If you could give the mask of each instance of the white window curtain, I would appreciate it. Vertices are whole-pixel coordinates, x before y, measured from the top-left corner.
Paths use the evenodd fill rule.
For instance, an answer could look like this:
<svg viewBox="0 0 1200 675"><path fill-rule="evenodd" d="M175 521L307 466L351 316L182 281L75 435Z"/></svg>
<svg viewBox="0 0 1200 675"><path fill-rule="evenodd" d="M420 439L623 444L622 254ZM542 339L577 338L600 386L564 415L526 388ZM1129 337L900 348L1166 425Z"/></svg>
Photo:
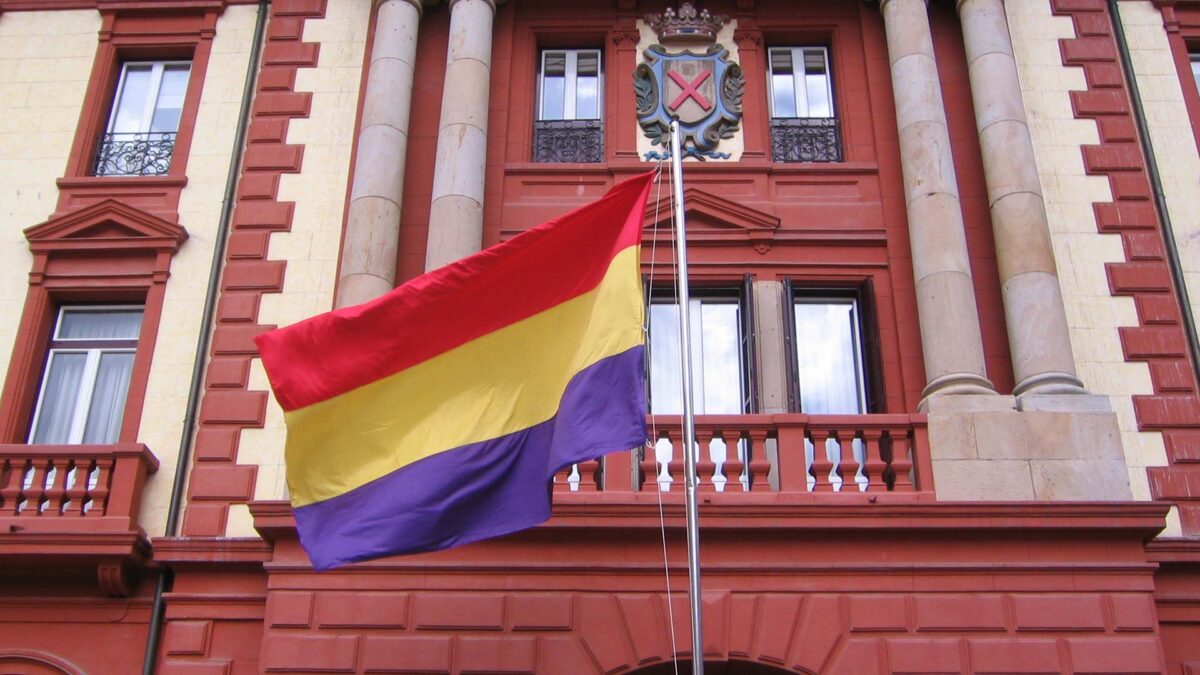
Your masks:
<svg viewBox="0 0 1200 675"><path fill-rule="evenodd" d="M185 62L125 63L109 126L109 133L177 132L190 71L190 64Z"/></svg>
<svg viewBox="0 0 1200 675"><path fill-rule="evenodd" d="M52 354L45 379L37 425L31 441L36 444L61 444L69 442L71 429L77 400L87 359L86 352L60 352Z"/></svg>
<svg viewBox="0 0 1200 675"><path fill-rule="evenodd" d="M106 353L101 355L95 384L92 395L82 443L114 443L118 438L135 354L128 352L122 353Z"/></svg>

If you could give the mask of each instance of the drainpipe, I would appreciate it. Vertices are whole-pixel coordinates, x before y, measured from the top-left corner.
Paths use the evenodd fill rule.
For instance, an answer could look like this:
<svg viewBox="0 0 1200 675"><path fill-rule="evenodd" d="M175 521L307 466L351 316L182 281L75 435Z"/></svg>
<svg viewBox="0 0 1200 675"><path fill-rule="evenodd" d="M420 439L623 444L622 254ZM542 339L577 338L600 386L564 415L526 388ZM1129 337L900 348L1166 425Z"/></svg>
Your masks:
<svg viewBox="0 0 1200 675"><path fill-rule="evenodd" d="M241 159L244 154L251 107L263 45L269 0L259 0L255 29L242 97L242 101L225 188L210 270L189 390L164 536L175 536L177 532L189 460L193 444L198 409L203 389L204 368L214 322L216 303L236 193L237 180L241 167ZM172 584L173 572L163 565L159 570L153 601L142 675L154 675L156 668L156 657L161 639L165 609L164 596Z"/></svg>
<svg viewBox="0 0 1200 675"><path fill-rule="evenodd" d="M1108 13L1113 27L1115 39L1124 76L1127 83L1132 104L1132 111L1147 166L1147 173L1152 189L1155 207L1161 224L1167 260L1179 304L1193 372L1197 386L1200 386L1200 347L1195 320L1191 313L1191 305L1170 216L1140 94L1122 24L1116 0L1107 0Z"/></svg>

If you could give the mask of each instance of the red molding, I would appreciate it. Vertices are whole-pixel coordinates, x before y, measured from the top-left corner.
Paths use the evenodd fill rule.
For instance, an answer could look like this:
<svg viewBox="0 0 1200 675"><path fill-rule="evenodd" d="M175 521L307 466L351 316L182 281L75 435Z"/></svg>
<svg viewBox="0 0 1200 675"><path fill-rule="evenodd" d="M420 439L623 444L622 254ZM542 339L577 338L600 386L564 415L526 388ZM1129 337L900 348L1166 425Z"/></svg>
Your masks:
<svg viewBox="0 0 1200 675"><path fill-rule="evenodd" d="M25 234L34 257L26 299L0 403L0 443L25 443L37 393L45 352L57 306L65 302L132 301L144 303L144 313L119 440L123 442L135 442L161 313L161 308L172 257L188 236L181 226L113 199L108 199L26 229Z"/></svg>
<svg viewBox="0 0 1200 675"><path fill-rule="evenodd" d="M258 0L0 0L0 11L45 11L87 9L114 10L148 12L181 10L215 10L219 12L228 6L257 4Z"/></svg>
<svg viewBox="0 0 1200 675"><path fill-rule="evenodd" d="M1188 446L1200 418L1200 400L1184 346L1186 338L1178 317L1178 303L1166 259L1160 222L1151 198L1144 156L1137 138L1129 95L1120 66L1110 20L1103 0L1052 0L1053 14L1072 18L1077 37L1060 40L1063 65L1083 67L1089 89L1070 95L1076 119L1096 120L1101 139L1100 144L1081 149L1088 174L1108 177L1115 201L1094 205L1098 232L1121 234L1127 262L1106 264L1112 296L1132 297L1138 309L1139 326L1120 329L1125 361L1148 363L1154 395L1132 397L1140 430L1162 432L1171 466L1148 469L1153 497L1178 503L1184 534L1200 535L1200 473L1182 472L1178 462L1190 460L1176 450ZM1174 47L1182 44L1176 34L1170 38Z"/></svg>
<svg viewBox="0 0 1200 675"><path fill-rule="evenodd" d="M163 537L153 539L154 555L155 560L162 563L172 564L210 562L260 564L270 559L273 545L260 539L236 539L221 537Z"/></svg>
<svg viewBox="0 0 1200 675"><path fill-rule="evenodd" d="M759 532L785 541L804 532L824 538L830 533L891 533L970 532L984 537L1006 532L1029 535L1037 533L1121 532L1148 542L1164 527L1168 505L1151 502L1024 502L850 503L834 498L825 503L782 499L776 494L719 494L699 506L705 532ZM620 500L607 499L604 493L556 493L552 517L533 531L554 538L550 533L618 531L657 531L661 526L658 494L622 495ZM285 501L254 501L250 505L256 528L270 541L295 540L295 523L291 505ZM682 493L661 494L668 530L683 528L684 508Z"/></svg>
<svg viewBox="0 0 1200 675"><path fill-rule="evenodd" d="M177 210L182 189L186 183L186 168L217 19L224 6L220 0L173 3L161 2L102 2L93 4L101 11L101 26L97 49L65 175L58 183L60 191L56 214L61 215L74 209L108 198L120 199L170 220L178 220ZM167 175L155 177L95 177L91 175L96 146L107 124L122 62L131 59L157 59L162 58L188 58L192 63L170 168Z"/></svg>

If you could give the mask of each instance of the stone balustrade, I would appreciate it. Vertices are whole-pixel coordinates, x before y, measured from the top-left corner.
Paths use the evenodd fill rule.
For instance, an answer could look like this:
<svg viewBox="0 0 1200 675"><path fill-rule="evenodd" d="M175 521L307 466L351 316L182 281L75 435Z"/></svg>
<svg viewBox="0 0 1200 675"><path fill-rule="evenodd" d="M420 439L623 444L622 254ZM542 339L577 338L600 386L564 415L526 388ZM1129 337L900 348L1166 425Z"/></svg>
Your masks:
<svg viewBox="0 0 1200 675"><path fill-rule="evenodd" d="M784 498L813 499L824 493L834 498L875 500L880 494L931 494L928 442L925 415L829 415L779 414L771 415L700 415L696 421L698 490L707 493L775 493ZM684 470L682 450L682 419L678 416L656 416L649 419L649 430L655 441L654 447L639 448L627 453L613 453L600 460L582 463L561 471L555 480L555 492L651 493L655 491L682 493Z"/></svg>

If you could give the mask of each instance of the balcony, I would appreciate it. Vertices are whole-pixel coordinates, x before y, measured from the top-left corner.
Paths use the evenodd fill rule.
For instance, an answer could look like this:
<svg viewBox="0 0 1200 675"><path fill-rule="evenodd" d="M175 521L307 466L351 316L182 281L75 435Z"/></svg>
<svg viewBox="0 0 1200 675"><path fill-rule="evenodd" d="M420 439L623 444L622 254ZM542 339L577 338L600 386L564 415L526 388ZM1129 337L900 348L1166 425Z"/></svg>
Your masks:
<svg viewBox="0 0 1200 675"><path fill-rule="evenodd" d="M932 498L926 416L920 415L826 415L782 414L774 415L715 415L696 418L698 490L712 494L713 501L742 499L743 494L768 498L774 503L912 501ZM631 453L614 453L601 460L583 463L561 472L555 478L556 497L571 493L604 493L634 497L633 493L682 492L684 465L682 453L682 419L678 416L657 416L650 419L650 430L656 441L655 448L636 449Z"/></svg>
<svg viewBox="0 0 1200 675"><path fill-rule="evenodd" d="M147 132L143 133L105 133L98 144L93 175L98 176L160 176L168 173L175 145L176 132Z"/></svg>
<svg viewBox="0 0 1200 675"><path fill-rule="evenodd" d="M601 120L540 120L535 122L533 152L533 161L537 163L600 163L603 158L603 124Z"/></svg>
<svg viewBox="0 0 1200 675"><path fill-rule="evenodd" d="M770 123L773 161L778 162L842 162L842 147L839 120L835 118L771 118Z"/></svg>
<svg viewBox="0 0 1200 675"><path fill-rule="evenodd" d="M145 445L132 443L104 445L44 445L0 444L0 560L12 563L24 562L31 569L50 566L95 568L102 591L111 596L127 595L136 579L136 570L148 560L149 545L137 522L144 482L158 467L158 461Z"/></svg>
<svg viewBox="0 0 1200 675"><path fill-rule="evenodd" d="M935 500L925 414L838 415L762 414L758 415L710 415L697 417L699 510L701 528L781 542L780 533L815 528L854 530L895 529L890 520L904 522L913 513L929 515ZM546 543L557 547L555 555L576 545L583 552L615 537L622 547L657 544L663 526L678 534L683 524L682 420L678 415L649 417L648 430L655 436L656 447L615 453L562 470L554 477L552 517L545 524L503 543L504 551L540 568L546 565ZM282 499L250 503L255 528L274 546L274 564L302 569L309 564L297 540L292 506ZM500 553L489 545L473 546L467 551L431 553L437 560L493 564ZM403 556L378 565L429 565L431 558Z"/></svg>

